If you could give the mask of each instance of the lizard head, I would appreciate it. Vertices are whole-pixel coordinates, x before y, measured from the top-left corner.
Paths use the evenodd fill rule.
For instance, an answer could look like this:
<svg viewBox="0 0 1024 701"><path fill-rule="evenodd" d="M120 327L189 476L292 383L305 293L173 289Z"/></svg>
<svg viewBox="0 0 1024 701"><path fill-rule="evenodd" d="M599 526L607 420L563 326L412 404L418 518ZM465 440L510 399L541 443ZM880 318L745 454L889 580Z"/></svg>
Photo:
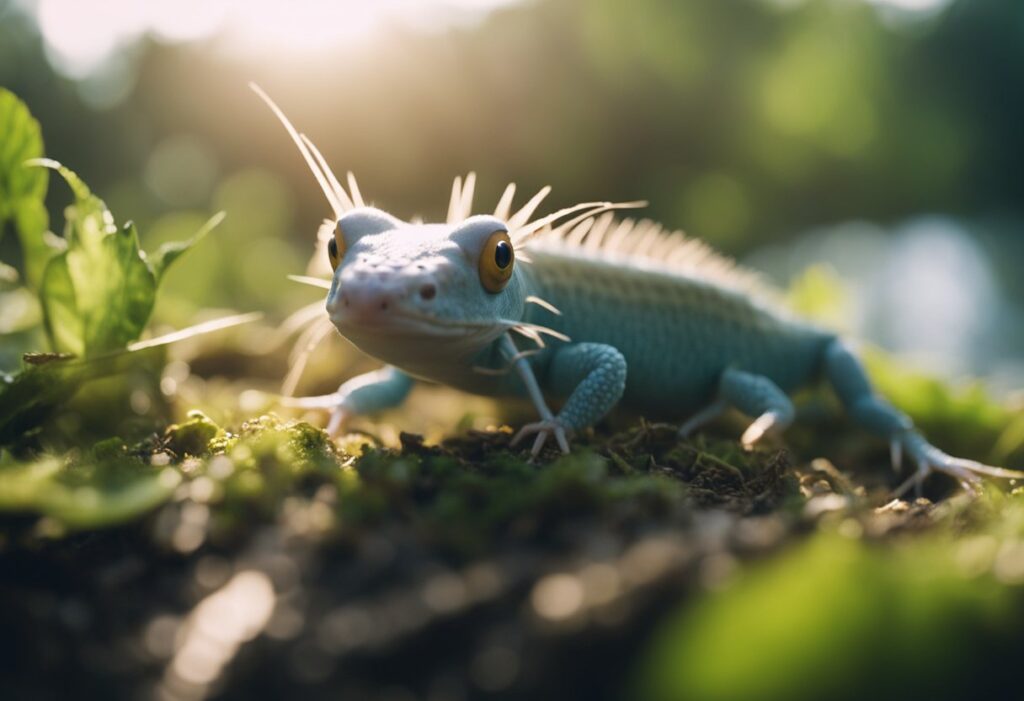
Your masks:
<svg viewBox="0 0 1024 701"><path fill-rule="evenodd" d="M427 343L452 351L476 352L509 328L505 320L521 319L524 302L524 287L506 222L494 216L474 216L455 224L409 224L373 207L358 207L339 216L326 249L334 272L326 307L332 322L344 336L379 358L401 352L402 344L417 344L419 353Z"/></svg>
<svg viewBox="0 0 1024 701"><path fill-rule="evenodd" d="M637 207L645 203L584 202L535 219L530 219L551 189L545 186L514 214L510 209L516 186L508 185L493 215L470 216L475 175L455 179L447 224L410 224L364 203L354 178L349 172L347 192L311 140L297 130L270 97L255 84L250 84L281 122L305 160L335 215L318 237L326 243L333 273L326 306L332 323L347 338L370 355L403 368L415 361L444 364L474 354L508 331L516 331L543 348L542 335L569 340L556 330L523 320L525 304L534 303L558 315L556 308L526 291L525 273L516 261L516 248L543 231L571 231L573 226L593 224L594 217L609 210Z"/></svg>

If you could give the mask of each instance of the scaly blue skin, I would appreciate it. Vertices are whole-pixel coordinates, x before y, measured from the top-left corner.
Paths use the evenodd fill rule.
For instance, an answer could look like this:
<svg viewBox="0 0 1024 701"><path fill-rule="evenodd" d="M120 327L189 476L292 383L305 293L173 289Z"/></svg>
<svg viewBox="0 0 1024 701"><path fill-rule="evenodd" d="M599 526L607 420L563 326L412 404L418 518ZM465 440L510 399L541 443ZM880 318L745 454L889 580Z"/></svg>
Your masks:
<svg viewBox="0 0 1024 701"><path fill-rule="evenodd" d="M767 432L783 430L795 417L788 393L824 378L830 383L853 420L873 434L892 442L894 463L906 451L919 469L898 491L920 483L932 470L947 473L973 492L982 475L1017 478L1017 473L947 456L914 431L912 421L874 393L859 361L841 340L732 287L707 279L594 256L568 246L527 245L505 288L495 293L483 288L477 266L487 238L509 226L496 217L476 216L455 225L410 225L373 208L355 208L339 217L337 233L344 255L336 267L326 308L338 331L365 352L389 365L386 369L349 380L336 392L309 405L334 405L330 428L336 432L347 418L398 406L418 378L486 396L530 396L542 419L523 428L516 439L535 434L534 456L552 436L567 453L569 436L594 424L620 402L649 416L672 420L689 417L679 432L685 436L732 406L753 419L741 442L750 447ZM531 341L515 343L508 329L522 323L543 326L572 340L548 340L541 350ZM530 302L531 296L540 298L560 312ZM548 410L548 400L561 404L557 415Z"/></svg>

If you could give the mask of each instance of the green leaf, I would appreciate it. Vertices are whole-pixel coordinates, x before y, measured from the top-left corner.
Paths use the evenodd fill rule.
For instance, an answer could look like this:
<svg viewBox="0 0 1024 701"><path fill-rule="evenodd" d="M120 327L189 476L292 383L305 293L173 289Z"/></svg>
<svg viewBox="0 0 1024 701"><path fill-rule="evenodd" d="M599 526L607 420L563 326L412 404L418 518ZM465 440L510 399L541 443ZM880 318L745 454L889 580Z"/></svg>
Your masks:
<svg viewBox="0 0 1024 701"><path fill-rule="evenodd" d="M108 456L103 460L95 458L76 464L66 464L57 458L48 456L33 462L19 463L7 458L0 460L0 512L35 512L55 519L69 529L84 529L108 526L132 519L152 509L167 500L181 481L181 473L171 468L154 468L123 456Z"/></svg>
<svg viewBox="0 0 1024 701"><path fill-rule="evenodd" d="M75 285L79 309L84 325L85 354L90 355L123 347L140 336L153 309L156 293L156 279L141 253L136 228L129 222L117 233L103 237L97 257L75 250L68 250L69 271Z"/></svg>
<svg viewBox="0 0 1024 701"><path fill-rule="evenodd" d="M57 162L47 159L36 159L31 163L58 171L67 182L75 196L75 203L66 210L65 238L68 246L67 250L51 259L45 270L40 291L46 329L54 349L58 351L90 356L124 347L140 337L154 307L157 287L161 278L171 264L200 240L224 218L223 211L214 216L188 241L164 244L149 261L140 248L135 225L128 223L118 231L108 208L74 172Z"/></svg>
<svg viewBox="0 0 1024 701"><path fill-rule="evenodd" d="M251 322L261 317L259 313L250 313L214 320L156 338L134 343L129 349L116 351L89 358L84 358L55 354L37 354L26 356L24 369L16 375L0 374L0 446L15 444L35 428L56 409L72 397L83 384L92 380L125 372L140 365L140 354L181 340Z"/></svg>
<svg viewBox="0 0 1024 701"><path fill-rule="evenodd" d="M0 191L0 234L5 220L11 220L17 230L23 253L26 280L31 287L37 288L46 264L56 250L53 238L48 236L49 218L44 202L49 174L44 170L30 167L28 163L43 156L43 144L39 125L27 108L14 94L0 87Z"/></svg>
<svg viewBox="0 0 1024 701"><path fill-rule="evenodd" d="M194 236L187 240L183 241L168 242L164 244L154 253L149 258L149 262L158 283L160 282L168 267L183 254L192 248L211 231L222 222L227 214L223 211L216 214L205 223Z"/></svg>
<svg viewBox="0 0 1024 701"><path fill-rule="evenodd" d="M65 209L65 238L69 246L79 245L90 251L94 250L100 246L104 237L117 231L113 217L103 201L94 195L88 187L75 172L55 160L46 158L27 160L27 164L57 171L67 183L75 196L75 204Z"/></svg>
<svg viewBox="0 0 1024 701"><path fill-rule="evenodd" d="M89 356L124 347L141 335L155 304L156 279L140 248L136 228L130 223L117 230L110 212L73 171L53 161L41 159L33 163L57 170L69 184L75 196L75 204L66 210L65 238L69 244L67 250L51 259L44 272L40 293L47 333L55 350Z"/></svg>
<svg viewBox="0 0 1024 701"><path fill-rule="evenodd" d="M19 201L25 199L40 201L45 197L48 177L46 172L23 166L26 160L42 157L43 145L40 127L27 108L14 94L4 88L0 88L0 173L0 219L13 218L13 212L19 205Z"/></svg>
<svg viewBox="0 0 1024 701"><path fill-rule="evenodd" d="M68 269L67 252L63 252L50 260L45 270L40 286L40 299L43 311L44 325L52 347L56 352L84 355L85 350L84 335L84 325L78 311L74 286Z"/></svg>
<svg viewBox="0 0 1024 701"><path fill-rule="evenodd" d="M63 248L63 241L49 233L49 216L43 200L22 199L14 210L14 220L23 252L26 281L30 287L37 289L40 284L45 267L50 259Z"/></svg>
<svg viewBox="0 0 1024 701"><path fill-rule="evenodd" d="M91 360L86 360L55 356L47 362L29 365L17 375L3 375L0 387L0 445L11 445L44 420L54 408L70 399L82 384L89 380L112 374L125 367L117 357L107 357Z"/></svg>

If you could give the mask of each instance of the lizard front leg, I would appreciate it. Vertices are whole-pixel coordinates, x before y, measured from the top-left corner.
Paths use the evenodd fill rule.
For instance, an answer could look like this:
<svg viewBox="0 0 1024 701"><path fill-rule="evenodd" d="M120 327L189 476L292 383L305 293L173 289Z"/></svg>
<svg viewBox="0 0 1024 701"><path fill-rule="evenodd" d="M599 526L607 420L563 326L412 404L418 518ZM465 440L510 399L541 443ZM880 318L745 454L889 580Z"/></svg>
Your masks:
<svg viewBox="0 0 1024 701"><path fill-rule="evenodd" d="M545 376L545 388L552 394L569 397L557 416L542 417L541 421L524 426L513 441L513 445L529 434L538 434L531 454L537 456L549 435L555 435L563 451L568 453L568 442L560 437L590 426L606 414L620 399L625 388L626 362L621 353L614 347L598 343L573 343L554 349Z"/></svg>
<svg viewBox="0 0 1024 701"><path fill-rule="evenodd" d="M375 413L398 406L405 400L414 383L410 376L391 366L386 366L378 370L359 375L345 382L333 394L310 397L288 398L282 402L287 406L310 409L315 408L329 409L331 412L327 427L328 433L332 436L338 434L346 422L353 416Z"/></svg>

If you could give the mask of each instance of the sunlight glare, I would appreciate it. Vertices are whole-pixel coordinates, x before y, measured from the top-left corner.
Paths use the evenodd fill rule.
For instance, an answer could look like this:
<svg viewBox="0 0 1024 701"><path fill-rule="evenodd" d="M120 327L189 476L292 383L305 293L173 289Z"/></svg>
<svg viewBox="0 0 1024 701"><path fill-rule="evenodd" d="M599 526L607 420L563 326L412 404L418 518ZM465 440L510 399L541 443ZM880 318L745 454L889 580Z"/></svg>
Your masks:
<svg viewBox="0 0 1024 701"><path fill-rule="evenodd" d="M888 9L906 12L925 14L932 14L942 10L945 6L949 4L950 0L866 0L871 4L877 6L881 9Z"/></svg>
<svg viewBox="0 0 1024 701"><path fill-rule="evenodd" d="M52 63L69 77L84 78L102 69L130 45L148 36L169 44L219 37L224 39L217 47L246 60L285 55L312 55L367 40L379 30L392 24L430 32L478 21L495 9L519 0L340 0L332 3L310 0L282 3L269 0L167 0L143 3L132 0L103 0L94 4L71 0L22 0L22 5L34 13Z"/></svg>

